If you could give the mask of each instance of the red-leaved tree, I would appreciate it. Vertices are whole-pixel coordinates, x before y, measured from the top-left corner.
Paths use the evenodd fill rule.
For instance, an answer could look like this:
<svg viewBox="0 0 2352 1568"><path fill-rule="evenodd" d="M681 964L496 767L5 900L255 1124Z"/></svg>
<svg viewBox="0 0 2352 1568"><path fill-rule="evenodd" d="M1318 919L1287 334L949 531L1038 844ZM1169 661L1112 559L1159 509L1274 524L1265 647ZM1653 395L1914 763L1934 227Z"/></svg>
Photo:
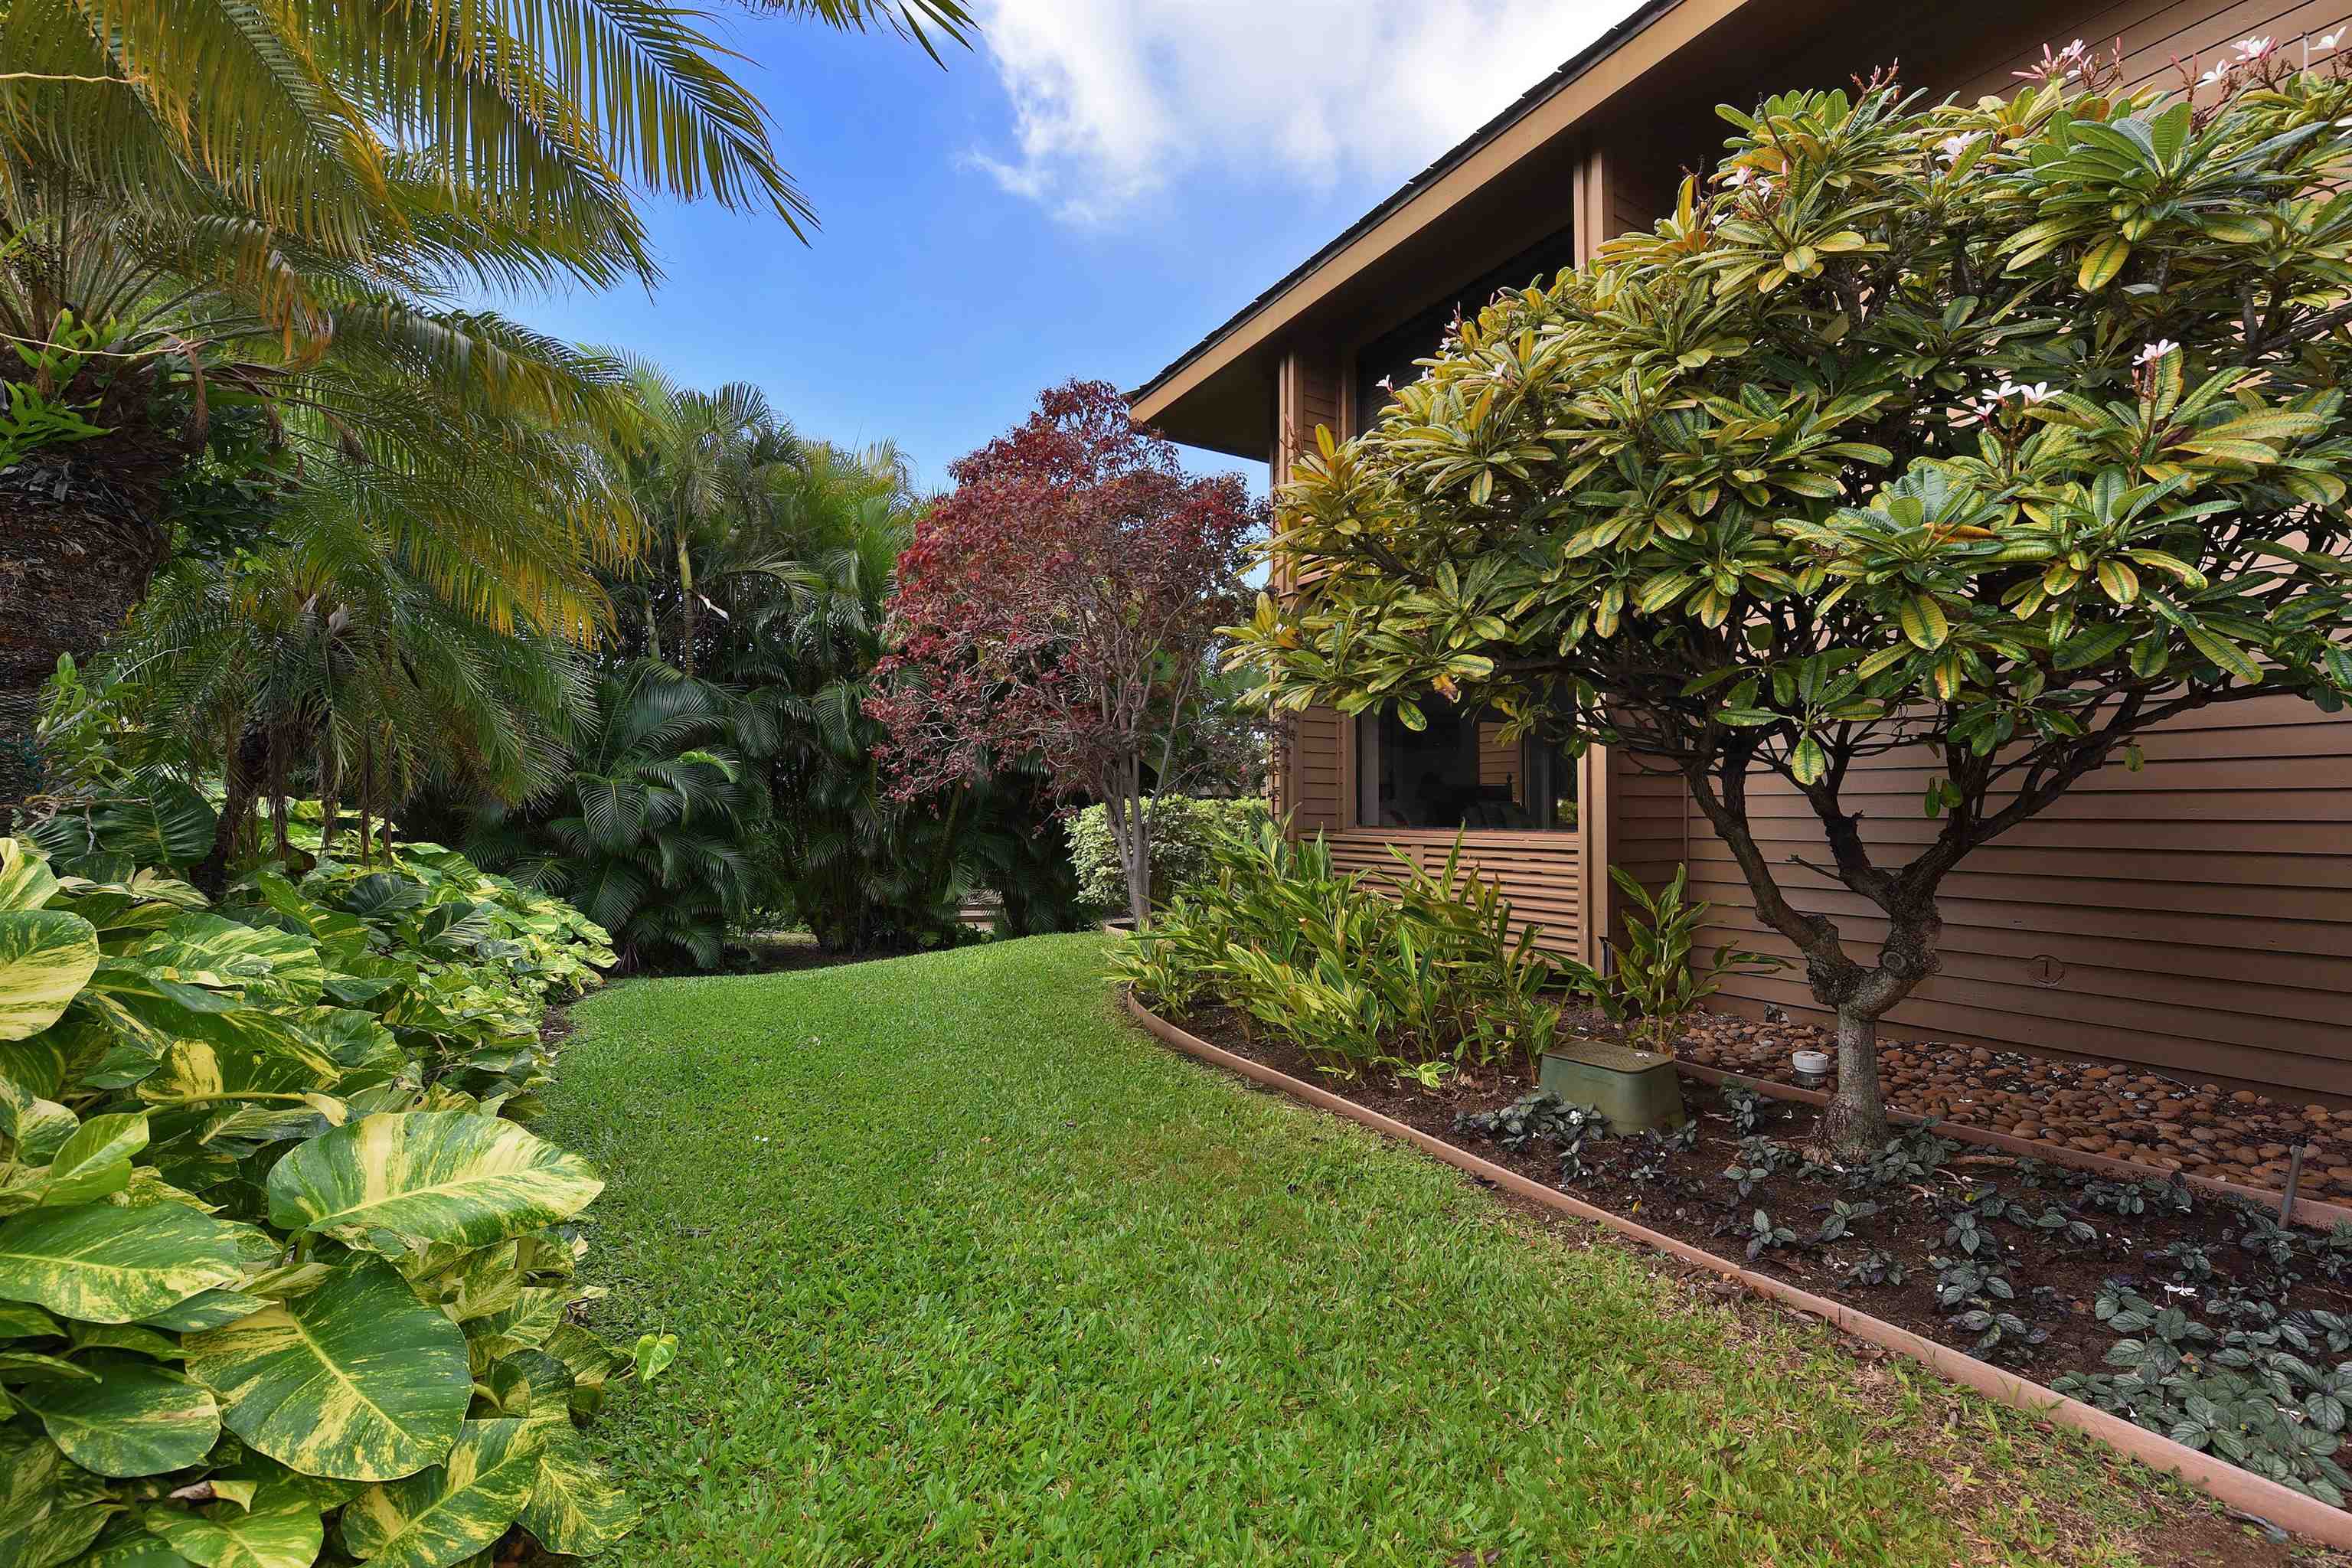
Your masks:
<svg viewBox="0 0 2352 1568"><path fill-rule="evenodd" d="M1191 731L1219 655L1219 628L1245 618L1250 597L1242 577L1247 544L1266 527L1267 511L1234 477L1190 478L1166 438L1134 425L1120 395L1108 383L1077 381L1046 391L1028 420L950 468L958 488L930 510L901 561L888 623L891 646L866 708L890 732L881 758L902 799L950 789L1024 758L1041 763L1059 797L1102 800L1126 878L1130 909L1139 926L1150 920L1150 796L1182 790L1188 774L1216 764Z"/></svg>

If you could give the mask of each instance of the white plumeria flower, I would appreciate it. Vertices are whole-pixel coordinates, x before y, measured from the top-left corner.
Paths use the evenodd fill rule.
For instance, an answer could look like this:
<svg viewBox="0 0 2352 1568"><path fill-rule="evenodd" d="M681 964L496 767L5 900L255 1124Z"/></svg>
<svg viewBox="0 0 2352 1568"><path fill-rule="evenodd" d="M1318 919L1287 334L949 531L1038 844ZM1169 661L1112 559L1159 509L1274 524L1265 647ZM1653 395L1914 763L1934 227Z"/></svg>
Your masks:
<svg viewBox="0 0 2352 1568"><path fill-rule="evenodd" d="M1389 375L1383 375L1375 384L1378 388L1384 392L1391 392L1394 391L1392 377Z"/></svg>
<svg viewBox="0 0 2352 1568"><path fill-rule="evenodd" d="M2229 77L2234 68L2230 62L2223 62L2213 67L2200 79L2200 85L2209 86L2216 84Z"/></svg>
<svg viewBox="0 0 2352 1568"><path fill-rule="evenodd" d="M2180 346L2169 339L2155 341L2144 346L2135 361L2136 365L2147 365L2161 360L2167 354L2176 350Z"/></svg>
<svg viewBox="0 0 2352 1568"><path fill-rule="evenodd" d="M2263 58L2273 50L2275 45L2274 37L2260 37L2239 40L2233 47L2249 61Z"/></svg>
<svg viewBox="0 0 2352 1568"><path fill-rule="evenodd" d="M2024 403L2031 405L2045 400L2053 394L2049 383L2018 384L2003 380L1995 395L2003 399L2014 396L2021 398Z"/></svg>
<svg viewBox="0 0 2352 1568"><path fill-rule="evenodd" d="M2346 29L2340 29L2321 37L2316 41L2315 47L2324 50L2335 48L2346 36Z"/></svg>
<svg viewBox="0 0 2352 1568"><path fill-rule="evenodd" d="M1981 137L1982 132L1972 132L1964 134L1956 134L1944 139L1938 146L1946 162L1956 162L1968 147Z"/></svg>

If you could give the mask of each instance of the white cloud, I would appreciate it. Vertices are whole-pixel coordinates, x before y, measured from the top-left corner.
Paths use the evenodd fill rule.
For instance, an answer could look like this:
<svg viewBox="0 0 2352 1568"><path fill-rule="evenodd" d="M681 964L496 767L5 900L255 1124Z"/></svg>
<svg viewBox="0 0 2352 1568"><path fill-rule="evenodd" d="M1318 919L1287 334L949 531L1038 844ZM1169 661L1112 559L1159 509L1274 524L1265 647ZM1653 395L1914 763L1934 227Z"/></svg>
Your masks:
<svg viewBox="0 0 2352 1568"><path fill-rule="evenodd" d="M1010 97L1014 117L1009 145L973 151L970 160L1012 191L1076 222L1104 222L1142 197L1202 168L1326 184L1346 174L1408 174L1482 123L1633 8L1632 0L1420 0L1416 5L1367 5L1364 0L984 0L982 37Z"/></svg>

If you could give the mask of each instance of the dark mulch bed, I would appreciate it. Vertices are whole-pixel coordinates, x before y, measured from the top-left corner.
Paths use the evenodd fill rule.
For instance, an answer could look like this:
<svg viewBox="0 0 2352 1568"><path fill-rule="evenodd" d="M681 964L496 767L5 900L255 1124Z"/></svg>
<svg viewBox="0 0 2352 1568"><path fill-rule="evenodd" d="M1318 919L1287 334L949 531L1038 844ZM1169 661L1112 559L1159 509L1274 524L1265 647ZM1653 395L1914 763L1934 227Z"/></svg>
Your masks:
<svg viewBox="0 0 2352 1568"><path fill-rule="evenodd" d="M1506 1106L1532 1088L1521 1070L1467 1073L1435 1090L1391 1077L1336 1079L1287 1045L1251 1037L1239 1016L1220 1007L1181 1021L1210 1043L1303 1079L1643 1225L1984 1359L1999 1361L2045 1384L2063 1373L2111 1372L2103 1358L2121 1336L2094 1314L2104 1281L2120 1278L2158 1306L2197 1302L2174 1289L2174 1264L2146 1261L2148 1253L2180 1241L2206 1247L2217 1285L2232 1281L2292 1309L2352 1313L2352 1273L2341 1284L2313 1277L2283 1287L2266 1262L2239 1246L2251 1223L2242 1205L2198 1194L2185 1216L2154 1202L2141 1214L2120 1216L2087 1203L2081 1173L1964 1145L1929 1178L1853 1192L1835 1173L1803 1174L1799 1156L1741 1196L1725 1173L1743 1152L1719 1091L1685 1079L1684 1098L1700 1130L1695 1147L1676 1152L1652 1140L1614 1137L1584 1143L1583 1173L1562 1181L1558 1146L1544 1141L1513 1151L1490 1139L1455 1131L1456 1116ZM1993 1242L1976 1256L1999 1259L2019 1291L2013 1310L2049 1337L2020 1356L1978 1347L1976 1334L1956 1329L1937 1305L1935 1258L1960 1255L1945 1237L1950 1215L1990 1186L2038 1215L2053 1205L2095 1228L2095 1239L2068 1238L2000 1218L1983 1225ZM1819 1113L1803 1104L1762 1100L1758 1134L1797 1152L1809 1144ZM1892 1257L1906 1272L1903 1282L1864 1286L1842 1277L1846 1267L1873 1251ZM1760 1208L1803 1240L1745 1259L1753 1213ZM1813 1242L1835 1199L1878 1205L1844 1239Z"/></svg>

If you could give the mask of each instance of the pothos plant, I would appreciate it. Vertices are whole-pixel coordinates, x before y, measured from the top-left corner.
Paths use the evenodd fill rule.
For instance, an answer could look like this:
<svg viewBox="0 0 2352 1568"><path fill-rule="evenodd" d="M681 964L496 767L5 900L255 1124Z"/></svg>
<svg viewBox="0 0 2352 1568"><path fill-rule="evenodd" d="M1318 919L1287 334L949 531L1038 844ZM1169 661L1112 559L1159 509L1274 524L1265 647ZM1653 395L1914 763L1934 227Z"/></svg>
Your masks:
<svg viewBox="0 0 2352 1568"><path fill-rule="evenodd" d="M1861 1160L1888 1140L1874 1048L1878 1019L1938 968L1939 887L1970 853L2042 814L2101 767L2137 764L2147 731L2198 710L2280 693L2336 710L2352 686L2344 384L2352 359L2352 197L2336 175L2352 155L2352 88L2340 69L2289 71L2266 49L2182 89L2122 89L2116 62L2062 51L2011 99L1933 104L1883 79L1860 90L1786 94L1738 113L1720 167L1684 183L1674 212L1549 284L1507 291L1459 325L1368 431L1298 462L1271 543L1305 586L1237 632L1276 710L1391 708L1412 727L1433 700L1487 705L1576 746L1601 741L1680 778L1744 875L1759 918L1801 956L1813 995L1837 1017L1838 1089L1820 1136L1836 1158ZM1825 849L1802 869L1864 900L1885 935L1858 944L1766 855L1750 809L1759 778L1793 790L1817 820ZM1924 843L1866 834L1854 788L1893 754L1930 769Z"/></svg>
<svg viewBox="0 0 2352 1568"><path fill-rule="evenodd" d="M602 1551L635 1519L573 1430L624 1374L653 1375L676 1353L674 1338L647 1335L631 1356L606 1347L583 1323L576 1218L603 1185L583 1161L525 1130L546 1067L537 1031L546 999L577 993L613 955L604 933L571 910L426 845L355 868L327 846L301 880L263 870L213 901L165 867L137 865L124 847L159 844L152 818L117 809L46 824L55 859L24 838L0 839L0 1563L300 1568L320 1559L427 1567L480 1561L518 1528L554 1552Z"/></svg>

